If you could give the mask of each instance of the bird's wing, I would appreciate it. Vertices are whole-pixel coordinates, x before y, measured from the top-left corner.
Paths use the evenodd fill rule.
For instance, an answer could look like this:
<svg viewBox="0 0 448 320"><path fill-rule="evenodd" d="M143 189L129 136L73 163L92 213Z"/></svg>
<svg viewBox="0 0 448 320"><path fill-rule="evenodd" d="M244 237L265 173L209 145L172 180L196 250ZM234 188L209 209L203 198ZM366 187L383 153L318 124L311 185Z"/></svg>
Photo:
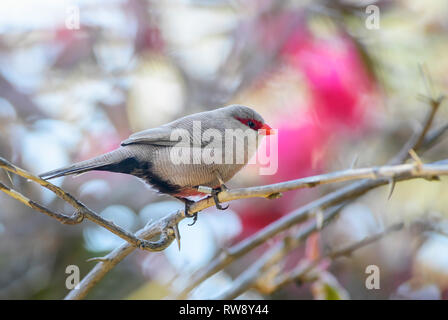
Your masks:
<svg viewBox="0 0 448 320"><path fill-rule="evenodd" d="M121 142L121 145L124 146L132 144L147 144L165 146L172 146L179 142L175 140L171 140L172 129L168 127L161 126L156 128L149 129L132 134L129 138Z"/></svg>

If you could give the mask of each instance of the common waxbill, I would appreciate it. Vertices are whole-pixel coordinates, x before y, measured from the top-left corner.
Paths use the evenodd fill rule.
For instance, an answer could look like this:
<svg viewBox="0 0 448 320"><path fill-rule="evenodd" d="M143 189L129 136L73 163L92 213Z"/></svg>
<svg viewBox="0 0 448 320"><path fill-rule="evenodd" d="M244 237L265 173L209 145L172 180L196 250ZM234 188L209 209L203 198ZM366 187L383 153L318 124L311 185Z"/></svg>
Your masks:
<svg viewBox="0 0 448 320"><path fill-rule="evenodd" d="M142 179L161 193L168 194L185 202L185 215L191 217L188 213L188 207L192 202L188 197L206 195L198 191L199 185L212 188L212 194L218 209L225 209L219 204L217 195L225 182L229 180L245 165L256 150L259 142L257 132L266 135L273 134L272 130L258 113L248 107L241 105L232 105L210 111L192 114L158 127L135 133L121 143L120 147L112 151L94 158L76 163L72 165L39 175L43 180L95 170L115 172L134 175ZM173 148L178 147L180 139L179 132L187 134L193 145L190 161L173 161ZM222 147L222 161L211 161L206 156L198 157L204 150L208 154L212 145L215 150L217 145ZM244 147L244 156L242 161L236 161L236 156L243 156L237 153L236 146L243 141ZM248 142L244 132L252 132L250 128L255 132L256 140L255 145ZM235 135L231 145L228 141L226 146L226 129ZM207 140L207 129L213 129L218 134ZM233 151L233 158L230 162L225 160L225 154ZM195 153L194 146L199 149L200 153ZM197 215L191 215L195 222ZM199 125L201 130L192 128ZM217 139L221 141L212 141Z"/></svg>

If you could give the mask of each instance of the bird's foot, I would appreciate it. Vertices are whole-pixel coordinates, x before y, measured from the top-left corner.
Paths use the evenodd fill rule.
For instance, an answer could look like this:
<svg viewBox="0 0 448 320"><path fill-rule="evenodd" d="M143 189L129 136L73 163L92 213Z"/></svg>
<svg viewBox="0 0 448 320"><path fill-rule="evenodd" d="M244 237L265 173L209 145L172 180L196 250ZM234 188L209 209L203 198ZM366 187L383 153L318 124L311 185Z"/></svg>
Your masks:
<svg viewBox="0 0 448 320"><path fill-rule="evenodd" d="M216 188L213 189L211 195L213 198L215 202L215 205L218 210L225 210L229 208L229 205L228 205L224 207L221 204L218 197L218 194L223 191L227 191L228 189L223 183L220 187Z"/></svg>
<svg viewBox="0 0 448 320"><path fill-rule="evenodd" d="M190 206L194 203L196 202L191 200L186 199L182 199L182 200L185 204L185 208L184 211L185 217L189 218L193 218L193 222L190 224L188 224L188 226L192 226L196 223L198 215L198 213L190 214L189 213Z"/></svg>

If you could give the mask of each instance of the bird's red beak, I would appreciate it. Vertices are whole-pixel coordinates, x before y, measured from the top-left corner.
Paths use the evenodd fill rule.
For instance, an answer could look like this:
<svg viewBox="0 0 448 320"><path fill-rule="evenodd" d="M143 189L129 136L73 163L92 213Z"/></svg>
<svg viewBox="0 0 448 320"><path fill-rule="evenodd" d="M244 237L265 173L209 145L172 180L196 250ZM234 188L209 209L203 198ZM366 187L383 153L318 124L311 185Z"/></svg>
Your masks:
<svg viewBox="0 0 448 320"><path fill-rule="evenodd" d="M269 125L265 124L263 124L259 130L263 130L258 132L261 134L264 135L270 135L275 134L275 132Z"/></svg>

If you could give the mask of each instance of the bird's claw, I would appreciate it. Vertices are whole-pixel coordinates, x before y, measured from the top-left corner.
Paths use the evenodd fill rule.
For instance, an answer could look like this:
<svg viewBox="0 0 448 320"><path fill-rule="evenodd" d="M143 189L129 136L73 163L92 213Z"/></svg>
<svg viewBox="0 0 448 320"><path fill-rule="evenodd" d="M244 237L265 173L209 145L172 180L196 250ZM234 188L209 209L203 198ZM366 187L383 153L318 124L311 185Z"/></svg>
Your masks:
<svg viewBox="0 0 448 320"><path fill-rule="evenodd" d="M229 205L228 205L224 207L221 204L218 198L218 194L222 191L225 191L229 189L223 184L218 188L216 188L212 190L212 196L215 202L215 205L218 210L225 210L229 208Z"/></svg>
<svg viewBox="0 0 448 320"><path fill-rule="evenodd" d="M189 218L193 218L193 222L189 224L188 225L188 226L192 226L196 223L197 219L197 215L198 217L197 213L195 213L191 215L185 215Z"/></svg>
<svg viewBox="0 0 448 320"><path fill-rule="evenodd" d="M227 191L229 189L223 184L222 184L217 188L215 188L211 190L211 195L214 199L215 205L218 210L225 210L229 208L229 205L225 206L222 206L220 202L218 197L219 193L223 191ZM190 214L189 215L189 210L190 206L195 202L187 199L181 199L185 204L185 208L184 213L185 217L189 218L193 218L193 219L192 223L188 224L188 226L193 226L196 222L198 217L198 213Z"/></svg>
<svg viewBox="0 0 448 320"><path fill-rule="evenodd" d="M190 224L188 224L188 226L192 226L196 223L198 215L197 213L191 214L189 214L189 210L190 206L195 202L190 200L184 199L185 204L185 208L184 211L185 217L189 218L193 218L193 222Z"/></svg>

